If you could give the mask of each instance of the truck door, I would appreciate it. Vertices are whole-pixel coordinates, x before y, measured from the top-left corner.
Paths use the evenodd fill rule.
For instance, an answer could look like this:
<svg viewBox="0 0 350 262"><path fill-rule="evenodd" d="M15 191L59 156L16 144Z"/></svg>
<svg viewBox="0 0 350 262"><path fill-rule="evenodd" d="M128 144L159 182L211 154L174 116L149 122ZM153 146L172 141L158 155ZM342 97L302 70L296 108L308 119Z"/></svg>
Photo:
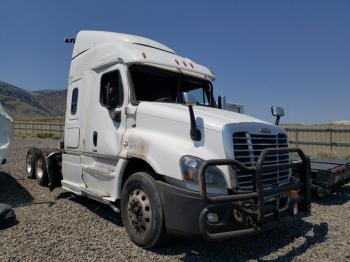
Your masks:
<svg viewBox="0 0 350 262"><path fill-rule="evenodd" d="M125 124L126 120L125 113L125 108L127 101L127 92L124 66L118 64L97 74L98 84L97 92L94 96L93 101L89 106L93 107L93 111L90 116L90 138L89 136L92 152L94 154L95 154L107 157L117 157L121 149L121 145L122 137L125 131Z"/></svg>
<svg viewBox="0 0 350 262"><path fill-rule="evenodd" d="M86 130L84 142L83 165L83 178L87 188L106 195L105 192L111 190L109 187L116 174L114 174L115 168L118 161L118 157L122 144L122 138L126 128L126 121L125 108L128 102L128 94L126 68L121 63L102 70L94 71L94 77L90 83L94 86L88 89L91 90L89 101L86 110L87 114L86 125Z"/></svg>

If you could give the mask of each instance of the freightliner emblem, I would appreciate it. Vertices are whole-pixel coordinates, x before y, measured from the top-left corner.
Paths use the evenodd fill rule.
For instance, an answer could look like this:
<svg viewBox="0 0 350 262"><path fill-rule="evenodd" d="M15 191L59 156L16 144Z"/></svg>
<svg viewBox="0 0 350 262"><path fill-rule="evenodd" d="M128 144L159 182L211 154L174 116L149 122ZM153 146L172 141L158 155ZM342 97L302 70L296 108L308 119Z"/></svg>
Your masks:
<svg viewBox="0 0 350 262"><path fill-rule="evenodd" d="M259 133L264 134L270 134L271 132L271 130L267 128L260 128L259 131Z"/></svg>

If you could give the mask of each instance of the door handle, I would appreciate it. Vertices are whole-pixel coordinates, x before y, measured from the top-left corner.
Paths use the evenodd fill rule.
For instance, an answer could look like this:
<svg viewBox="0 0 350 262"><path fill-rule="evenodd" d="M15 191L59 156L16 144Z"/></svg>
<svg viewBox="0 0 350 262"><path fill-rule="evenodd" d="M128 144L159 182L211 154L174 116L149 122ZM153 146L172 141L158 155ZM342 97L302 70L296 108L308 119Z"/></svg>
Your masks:
<svg viewBox="0 0 350 262"><path fill-rule="evenodd" d="M97 145L98 138L98 134L95 130L93 133L93 144L95 148Z"/></svg>

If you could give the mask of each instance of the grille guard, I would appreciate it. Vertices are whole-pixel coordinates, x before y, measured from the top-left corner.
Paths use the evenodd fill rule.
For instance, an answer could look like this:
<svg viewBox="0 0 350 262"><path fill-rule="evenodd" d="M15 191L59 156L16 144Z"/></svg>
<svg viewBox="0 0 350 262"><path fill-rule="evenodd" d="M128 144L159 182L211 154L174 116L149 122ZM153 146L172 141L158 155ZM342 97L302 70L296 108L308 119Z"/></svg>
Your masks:
<svg viewBox="0 0 350 262"><path fill-rule="evenodd" d="M213 234L208 233L205 229L207 211L201 214L200 223L201 232L207 239L215 239L220 238L219 235L223 234L227 237L233 237L262 230L271 226L271 222L263 226L264 212L264 197L270 196L293 190L299 190L298 211L308 215L311 209L311 200L310 167L309 158L305 156L302 150L298 148L269 148L262 151L254 167L248 167L236 160L230 159L217 159L204 161L199 168L199 192L201 197L207 202L211 204L224 204L230 203L233 208L245 215L250 217L254 221L253 228L235 231ZM210 166L219 166L222 165L228 165L240 169L243 173L252 174L253 182L253 191L248 193L243 193L225 196L215 196L207 194L205 174L206 169ZM263 189L262 172L282 169L284 168L297 168L299 171L299 181L267 190ZM272 153L297 153L301 159L301 162L269 165L263 165L265 158ZM245 208L235 204L235 201L248 200L252 198L255 202L255 210ZM275 214L276 220L274 223L278 223L279 219L279 214Z"/></svg>

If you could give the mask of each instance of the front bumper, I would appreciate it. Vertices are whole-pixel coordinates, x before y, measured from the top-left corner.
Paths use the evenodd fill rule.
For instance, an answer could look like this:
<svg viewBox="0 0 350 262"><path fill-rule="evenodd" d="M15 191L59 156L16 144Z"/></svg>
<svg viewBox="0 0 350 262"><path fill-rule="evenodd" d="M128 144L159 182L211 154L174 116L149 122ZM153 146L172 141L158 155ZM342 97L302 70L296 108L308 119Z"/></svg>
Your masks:
<svg viewBox="0 0 350 262"><path fill-rule="evenodd" d="M219 240L252 234L276 227L293 218L309 215L311 207L310 180L310 170L309 161L300 149L280 148L282 149L265 149L261 154L257 162L257 167L247 167L235 160L231 160L225 159L204 161L200 168L199 174L200 180L200 192L195 192L167 184L163 182L158 182L158 187L161 194L167 231L171 234L193 236L201 236L206 239L211 240ZM206 191L205 172L206 168L210 166L217 166L219 165L230 165L243 171L248 173L253 174L254 184L254 188L253 192L223 196L218 196L208 195ZM262 171L281 169L279 168L295 168L299 169L299 178L293 180L290 184L268 190L263 190L262 179ZM298 153L302 161L298 163L263 166L264 159L270 153L294 152ZM208 221L208 213L214 213L218 216L218 221L214 223ZM272 196L278 200L267 203L265 199ZM280 200L285 202L280 207Z"/></svg>

